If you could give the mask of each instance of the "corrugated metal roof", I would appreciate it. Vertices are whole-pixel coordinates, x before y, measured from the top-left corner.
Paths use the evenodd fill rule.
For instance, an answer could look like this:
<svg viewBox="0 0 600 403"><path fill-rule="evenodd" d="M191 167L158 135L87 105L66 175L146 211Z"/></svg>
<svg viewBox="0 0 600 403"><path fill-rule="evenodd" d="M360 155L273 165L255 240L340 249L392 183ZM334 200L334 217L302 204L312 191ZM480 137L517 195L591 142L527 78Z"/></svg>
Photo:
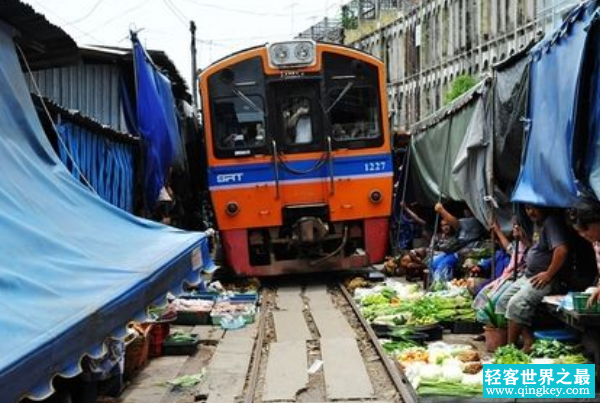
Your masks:
<svg viewBox="0 0 600 403"><path fill-rule="evenodd" d="M186 82L173 62L164 51L156 50L147 50L155 65L165 73L166 73L173 85L174 95L177 99L183 99L191 103L191 95ZM80 46L82 57L86 60L95 60L107 62L133 62L132 49L127 48L104 46L97 46L87 45L85 46Z"/></svg>
<svg viewBox="0 0 600 403"><path fill-rule="evenodd" d="M32 7L17 0L0 0L0 20L15 28L18 33L15 41L23 50L31 69L38 69L64 65L76 62L80 56L77 44L65 31L49 22L44 16L34 11Z"/></svg>
<svg viewBox="0 0 600 403"><path fill-rule="evenodd" d="M51 99L57 104L69 110L78 110L91 118L122 132L128 131L122 112L122 106L120 90L119 92L122 66L114 63L109 64L103 63L87 63L83 62L76 65L33 72L33 78L26 74L26 79L30 85L31 92L36 92L35 87L39 88L42 95ZM31 85L31 79L35 79L36 86Z"/></svg>

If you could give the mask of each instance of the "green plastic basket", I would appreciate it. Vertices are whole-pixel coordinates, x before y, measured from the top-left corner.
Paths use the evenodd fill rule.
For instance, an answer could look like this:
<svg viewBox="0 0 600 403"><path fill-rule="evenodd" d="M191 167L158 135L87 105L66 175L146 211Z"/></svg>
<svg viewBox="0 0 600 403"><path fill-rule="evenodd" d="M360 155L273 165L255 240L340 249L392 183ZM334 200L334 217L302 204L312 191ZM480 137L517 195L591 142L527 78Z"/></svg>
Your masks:
<svg viewBox="0 0 600 403"><path fill-rule="evenodd" d="M575 312L586 313L596 313L600 314L600 303L596 303L589 308L587 308L587 302L591 294L577 293L573 293L573 304Z"/></svg>

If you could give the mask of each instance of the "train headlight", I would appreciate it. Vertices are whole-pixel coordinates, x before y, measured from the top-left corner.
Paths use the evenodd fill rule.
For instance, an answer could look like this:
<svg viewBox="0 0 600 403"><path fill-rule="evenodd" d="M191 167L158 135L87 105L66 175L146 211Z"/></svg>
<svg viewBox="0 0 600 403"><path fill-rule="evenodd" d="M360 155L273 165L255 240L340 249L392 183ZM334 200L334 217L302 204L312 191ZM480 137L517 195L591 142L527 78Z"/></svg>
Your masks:
<svg viewBox="0 0 600 403"><path fill-rule="evenodd" d="M267 47L269 62L270 66L274 68L290 68L310 66L316 63L315 53L316 45L314 41L302 39L285 42L281 42L269 44Z"/></svg>
<svg viewBox="0 0 600 403"><path fill-rule="evenodd" d="M380 190L374 190L370 192L369 198L372 203L379 203L383 200L383 196Z"/></svg>
<svg viewBox="0 0 600 403"><path fill-rule="evenodd" d="M296 45L294 53L297 59L301 61L311 61L313 58L313 48L307 43L300 43Z"/></svg>
<svg viewBox="0 0 600 403"><path fill-rule="evenodd" d="M281 64L286 62L286 61L289 57L289 50L286 46L282 45L278 45L273 47L270 53L270 54L275 62Z"/></svg>
<svg viewBox="0 0 600 403"><path fill-rule="evenodd" d="M228 202L225 209L227 214L230 216L234 216L238 214L240 209L238 204L235 202Z"/></svg>

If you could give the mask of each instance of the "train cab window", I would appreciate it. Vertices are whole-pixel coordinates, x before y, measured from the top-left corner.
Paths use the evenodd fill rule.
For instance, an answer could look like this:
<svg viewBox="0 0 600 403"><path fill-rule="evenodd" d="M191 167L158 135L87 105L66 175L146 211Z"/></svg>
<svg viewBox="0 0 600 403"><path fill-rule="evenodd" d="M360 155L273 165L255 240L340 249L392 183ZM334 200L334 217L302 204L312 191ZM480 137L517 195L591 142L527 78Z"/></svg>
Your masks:
<svg viewBox="0 0 600 403"><path fill-rule="evenodd" d="M216 99L213 104L214 112L214 136L216 149L221 156L241 156L253 154L266 147L264 104L261 97L249 95L242 97L225 97Z"/></svg>
<svg viewBox="0 0 600 403"><path fill-rule="evenodd" d="M319 86L314 80L310 82L305 82L301 85L278 82L273 85L275 120L278 136L277 140L280 148L283 152L292 153L315 151L322 148L322 136L318 136L321 125L321 115L319 107Z"/></svg>
<svg viewBox="0 0 600 403"><path fill-rule="evenodd" d="M282 110L282 120L284 123L284 136L288 144L298 145L309 144L313 141L313 137L311 117L310 99L303 97L295 97L288 99Z"/></svg>

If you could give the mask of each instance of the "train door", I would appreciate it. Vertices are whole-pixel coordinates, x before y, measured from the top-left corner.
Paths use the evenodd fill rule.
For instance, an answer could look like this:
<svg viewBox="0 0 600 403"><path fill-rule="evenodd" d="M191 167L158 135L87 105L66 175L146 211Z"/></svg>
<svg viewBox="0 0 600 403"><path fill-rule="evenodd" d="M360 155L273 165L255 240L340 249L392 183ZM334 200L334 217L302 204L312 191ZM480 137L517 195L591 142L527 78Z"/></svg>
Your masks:
<svg viewBox="0 0 600 403"><path fill-rule="evenodd" d="M327 144L323 129L324 123L320 95L319 80L303 80L302 83L276 82L272 84L272 123L275 149L278 161L277 168L280 181L280 196L283 206L326 203L328 191L327 152Z"/></svg>

